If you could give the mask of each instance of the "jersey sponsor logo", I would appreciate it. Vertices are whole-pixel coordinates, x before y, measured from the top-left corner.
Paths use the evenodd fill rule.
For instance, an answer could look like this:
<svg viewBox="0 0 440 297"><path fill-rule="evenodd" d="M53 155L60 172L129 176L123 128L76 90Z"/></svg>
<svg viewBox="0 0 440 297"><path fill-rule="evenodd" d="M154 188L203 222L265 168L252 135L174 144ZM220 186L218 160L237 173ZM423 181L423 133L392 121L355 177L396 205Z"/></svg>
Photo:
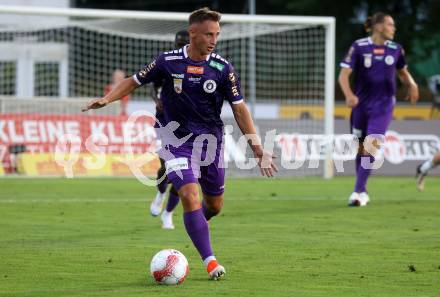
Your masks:
<svg viewBox="0 0 440 297"><path fill-rule="evenodd" d="M379 56L375 56L374 59L377 60L382 61L384 57L385 56L381 55Z"/></svg>
<svg viewBox="0 0 440 297"><path fill-rule="evenodd" d="M385 49L383 48L375 48L374 50L373 48L373 53L376 55L384 55L385 53Z"/></svg>
<svg viewBox="0 0 440 297"><path fill-rule="evenodd" d="M174 74L174 73L170 75L174 78L183 79L184 78L184 74Z"/></svg>
<svg viewBox="0 0 440 297"><path fill-rule="evenodd" d="M188 80L194 83L200 83L201 77L189 77Z"/></svg>
<svg viewBox="0 0 440 297"><path fill-rule="evenodd" d="M372 64L372 54L365 54L363 55L364 57L364 65L366 68L370 68Z"/></svg>
<svg viewBox="0 0 440 297"><path fill-rule="evenodd" d="M187 169L189 168L188 159L183 157L180 158L172 159L165 162L166 171L167 175L168 173L182 170Z"/></svg>
<svg viewBox="0 0 440 297"><path fill-rule="evenodd" d="M183 79L175 79L177 78L173 79L174 89L176 93L180 94L182 91L182 85Z"/></svg>
<svg viewBox="0 0 440 297"><path fill-rule="evenodd" d="M387 45L389 48L393 49L397 49L397 44L392 42L388 42Z"/></svg>
<svg viewBox="0 0 440 297"><path fill-rule="evenodd" d="M209 64L209 66L210 66L221 71L223 70L225 66L222 64L215 61L211 60Z"/></svg>
<svg viewBox="0 0 440 297"><path fill-rule="evenodd" d="M139 77L144 78L145 78L148 73L156 66L156 60L153 60L150 64L146 66L141 70L138 73Z"/></svg>
<svg viewBox="0 0 440 297"><path fill-rule="evenodd" d="M389 55L385 57L385 62L386 64L391 66L392 65L393 65L395 60L393 56Z"/></svg>
<svg viewBox="0 0 440 297"><path fill-rule="evenodd" d="M187 73L201 75L204 73L204 69L203 67L195 66L187 66Z"/></svg>
<svg viewBox="0 0 440 297"><path fill-rule="evenodd" d="M216 82L213 80L206 80L203 85L203 88L206 93L212 93L216 90L217 86Z"/></svg>
<svg viewBox="0 0 440 297"><path fill-rule="evenodd" d="M183 59L183 56L169 56L165 57L165 59L166 61L173 60Z"/></svg>

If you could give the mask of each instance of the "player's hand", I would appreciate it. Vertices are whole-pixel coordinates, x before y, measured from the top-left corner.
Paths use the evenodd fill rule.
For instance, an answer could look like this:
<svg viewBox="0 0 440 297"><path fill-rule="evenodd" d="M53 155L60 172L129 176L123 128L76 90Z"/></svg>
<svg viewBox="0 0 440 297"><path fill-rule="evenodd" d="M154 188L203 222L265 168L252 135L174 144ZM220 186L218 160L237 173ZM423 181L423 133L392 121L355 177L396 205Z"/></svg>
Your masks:
<svg viewBox="0 0 440 297"><path fill-rule="evenodd" d="M258 164L260 168L261 174L268 177L273 177L276 172L278 172L278 168L277 167L274 163L274 159L277 157L273 155L273 154L265 150L261 150L253 153L258 160Z"/></svg>
<svg viewBox="0 0 440 297"><path fill-rule="evenodd" d="M91 109L97 109L101 108L105 106L109 103L107 99L101 98L97 99L96 99L89 102L86 106L82 108L82 112L84 112Z"/></svg>
<svg viewBox="0 0 440 297"><path fill-rule="evenodd" d="M358 97L354 95L353 96L347 97L346 98L346 105L351 108L352 108L358 105L359 101Z"/></svg>
<svg viewBox="0 0 440 297"><path fill-rule="evenodd" d="M413 84L415 85L411 85L408 89L408 92L406 97L405 99L410 101L413 106L418 101L419 97L419 92L417 84Z"/></svg>

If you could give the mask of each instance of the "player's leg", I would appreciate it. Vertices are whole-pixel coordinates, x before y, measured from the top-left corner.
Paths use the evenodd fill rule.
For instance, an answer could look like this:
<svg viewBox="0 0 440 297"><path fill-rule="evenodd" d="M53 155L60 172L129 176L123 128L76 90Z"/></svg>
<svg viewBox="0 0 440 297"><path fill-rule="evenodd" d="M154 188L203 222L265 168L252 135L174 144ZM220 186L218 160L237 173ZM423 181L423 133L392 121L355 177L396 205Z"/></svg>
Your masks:
<svg viewBox="0 0 440 297"><path fill-rule="evenodd" d="M355 187L356 192L360 193L360 197L361 205L366 205L370 200L367 190L367 183L370 176L372 172L373 162L374 164L376 151L380 149L381 143L391 121L392 117L392 110L379 114L369 114L367 122L367 134L370 138L371 144L367 150L366 143L359 147L363 150L360 152L361 158L361 162L358 171L357 179Z"/></svg>
<svg viewBox="0 0 440 297"><path fill-rule="evenodd" d="M163 202L165 198L165 193L167 188L168 182L167 178L165 177L166 171L165 166L165 162L161 157L160 160L161 166L158 170L157 175L157 181L162 180L157 184L157 188L158 190L156 196L153 200L150 206L150 211L152 216L157 216L162 212Z"/></svg>
<svg viewBox="0 0 440 297"><path fill-rule="evenodd" d="M217 279L224 275L225 270L217 261L212 249L210 239L209 226L203 212L198 196L198 188L196 183L190 183L192 184L187 184L181 187L178 192L181 199L184 211L184 223L186 230L194 245L198 251L206 267L208 273L211 279Z"/></svg>
<svg viewBox="0 0 440 297"><path fill-rule="evenodd" d="M224 182L225 173L224 168L219 168L218 163L214 162L208 166L202 168L202 173L201 177L199 181L203 194L202 208L206 219L209 221L213 217L219 214L223 206L224 202Z"/></svg>
<svg viewBox="0 0 440 297"><path fill-rule="evenodd" d="M348 204L350 206L360 206L363 204L361 200L359 187L360 181L362 174L359 169L360 167L363 150L363 146L362 144L366 135L367 129L367 117L365 113L361 107L354 107L352 111L350 119L350 125L351 133L358 139L359 143L359 147L358 152L356 156L355 163L355 170L356 180L354 190L350 196L349 195Z"/></svg>
<svg viewBox="0 0 440 297"><path fill-rule="evenodd" d="M419 165L418 165L416 173L416 184L417 188L420 192L424 190L424 179L430 170L435 167L439 165L440 165L440 152L438 152L435 154L428 160Z"/></svg>
<svg viewBox="0 0 440 297"><path fill-rule="evenodd" d="M201 176L199 181L203 194L202 208L205 219L208 221L213 217L219 214L223 206L224 200L224 181L225 173L224 168L219 168L219 161L221 158L222 151L217 149L214 162L207 166L201 168ZM218 263L216 259L210 259L209 261L205 261L207 271L212 279L219 279L225 275L225 268Z"/></svg>
<svg viewBox="0 0 440 297"><path fill-rule="evenodd" d="M204 215L207 221L208 221L213 217L218 215L223 207L224 199L223 194L214 196L212 195L203 194L204 199L203 199L202 203L202 207Z"/></svg>
<svg viewBox="0 0 440 297"><path fill-rule="evenodd" d="M209 226L203 212L201 203L199 197L199 193L197 181L197 173L190 167L197 164L191 164L191 149L179 148L172 151L172 152L176 159L167 161L168 162L177 169L172 168L170 164L168 172L168 178L177 191L183 206L183 218L186 231L200 255L206 266L208 266L211 261L216 260L211 246L210 237ZM211 275L210 273L210 278L215 279Z"/></svg>
<svg viewBox="0 0 440 297"><path fill-rule="evenodd" d="M162 224L162 228L167 229L174 229L173 218L172 220L173 212L173 211L178 204L179 202L179 198L178 193L175 189L173 185L169 192L169 194L167 204L165 209L162 213L161 216Z"/></svg>

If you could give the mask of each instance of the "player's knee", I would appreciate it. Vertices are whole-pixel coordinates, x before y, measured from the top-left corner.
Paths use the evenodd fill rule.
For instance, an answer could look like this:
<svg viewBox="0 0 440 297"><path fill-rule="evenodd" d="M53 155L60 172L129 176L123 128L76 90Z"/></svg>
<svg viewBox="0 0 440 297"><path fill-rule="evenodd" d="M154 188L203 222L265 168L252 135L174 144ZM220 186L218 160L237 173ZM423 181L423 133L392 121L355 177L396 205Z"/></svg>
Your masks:
<svg viewBox="0 0 440 297"><path fill-rule="evenodd" d="M187 187L184 186L178 191L178 195L180 198L182 202L183 207L185 211L191 211L200 208L200 203L198 193L198 189L196 188L191 187Z"/></svg>
<svg viewBox="0 0 440 297"><path fill-rule="evenodd" d="M205 200L206 206L210 211L216 215L218 215L221 211L223 207L223 199L219 199L221 198L217 199L213 199L208 201Z"/></svg>

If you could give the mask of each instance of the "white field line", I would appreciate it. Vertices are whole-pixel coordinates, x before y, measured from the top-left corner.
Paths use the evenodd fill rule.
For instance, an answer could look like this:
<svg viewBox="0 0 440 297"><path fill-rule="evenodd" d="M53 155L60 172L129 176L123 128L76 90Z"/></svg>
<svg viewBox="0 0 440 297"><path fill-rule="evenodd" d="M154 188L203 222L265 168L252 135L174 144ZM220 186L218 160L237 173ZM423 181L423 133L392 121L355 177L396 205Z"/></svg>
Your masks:
<svg viewBox="0 0 440 297"><path fill-rule="evenodd" d="M94 198L90 197L88 198L60 198L62 199L54 198L53 199L47 198L34 198L30 199L24 198L23 199L19 198L0 198L0 204L51 204L60 203L62 204L87 203L150 203L153 198L127 198L123 199L113 198ZM284 201L332 201L345 203L346 199L341 198L341 199L322 197L303 197L281 196L254 197L240 196L227 196L225 198L225 203L231 203L235 201L265 201L269 202ZM414 201L439 201L433 198L431 199L425 197L422 199L416 197L413 199L406 199L402 200L398 196L392 197L388 195L386 199L378 197L374 200L378 202L395 201L405 202Z"/></svg>

